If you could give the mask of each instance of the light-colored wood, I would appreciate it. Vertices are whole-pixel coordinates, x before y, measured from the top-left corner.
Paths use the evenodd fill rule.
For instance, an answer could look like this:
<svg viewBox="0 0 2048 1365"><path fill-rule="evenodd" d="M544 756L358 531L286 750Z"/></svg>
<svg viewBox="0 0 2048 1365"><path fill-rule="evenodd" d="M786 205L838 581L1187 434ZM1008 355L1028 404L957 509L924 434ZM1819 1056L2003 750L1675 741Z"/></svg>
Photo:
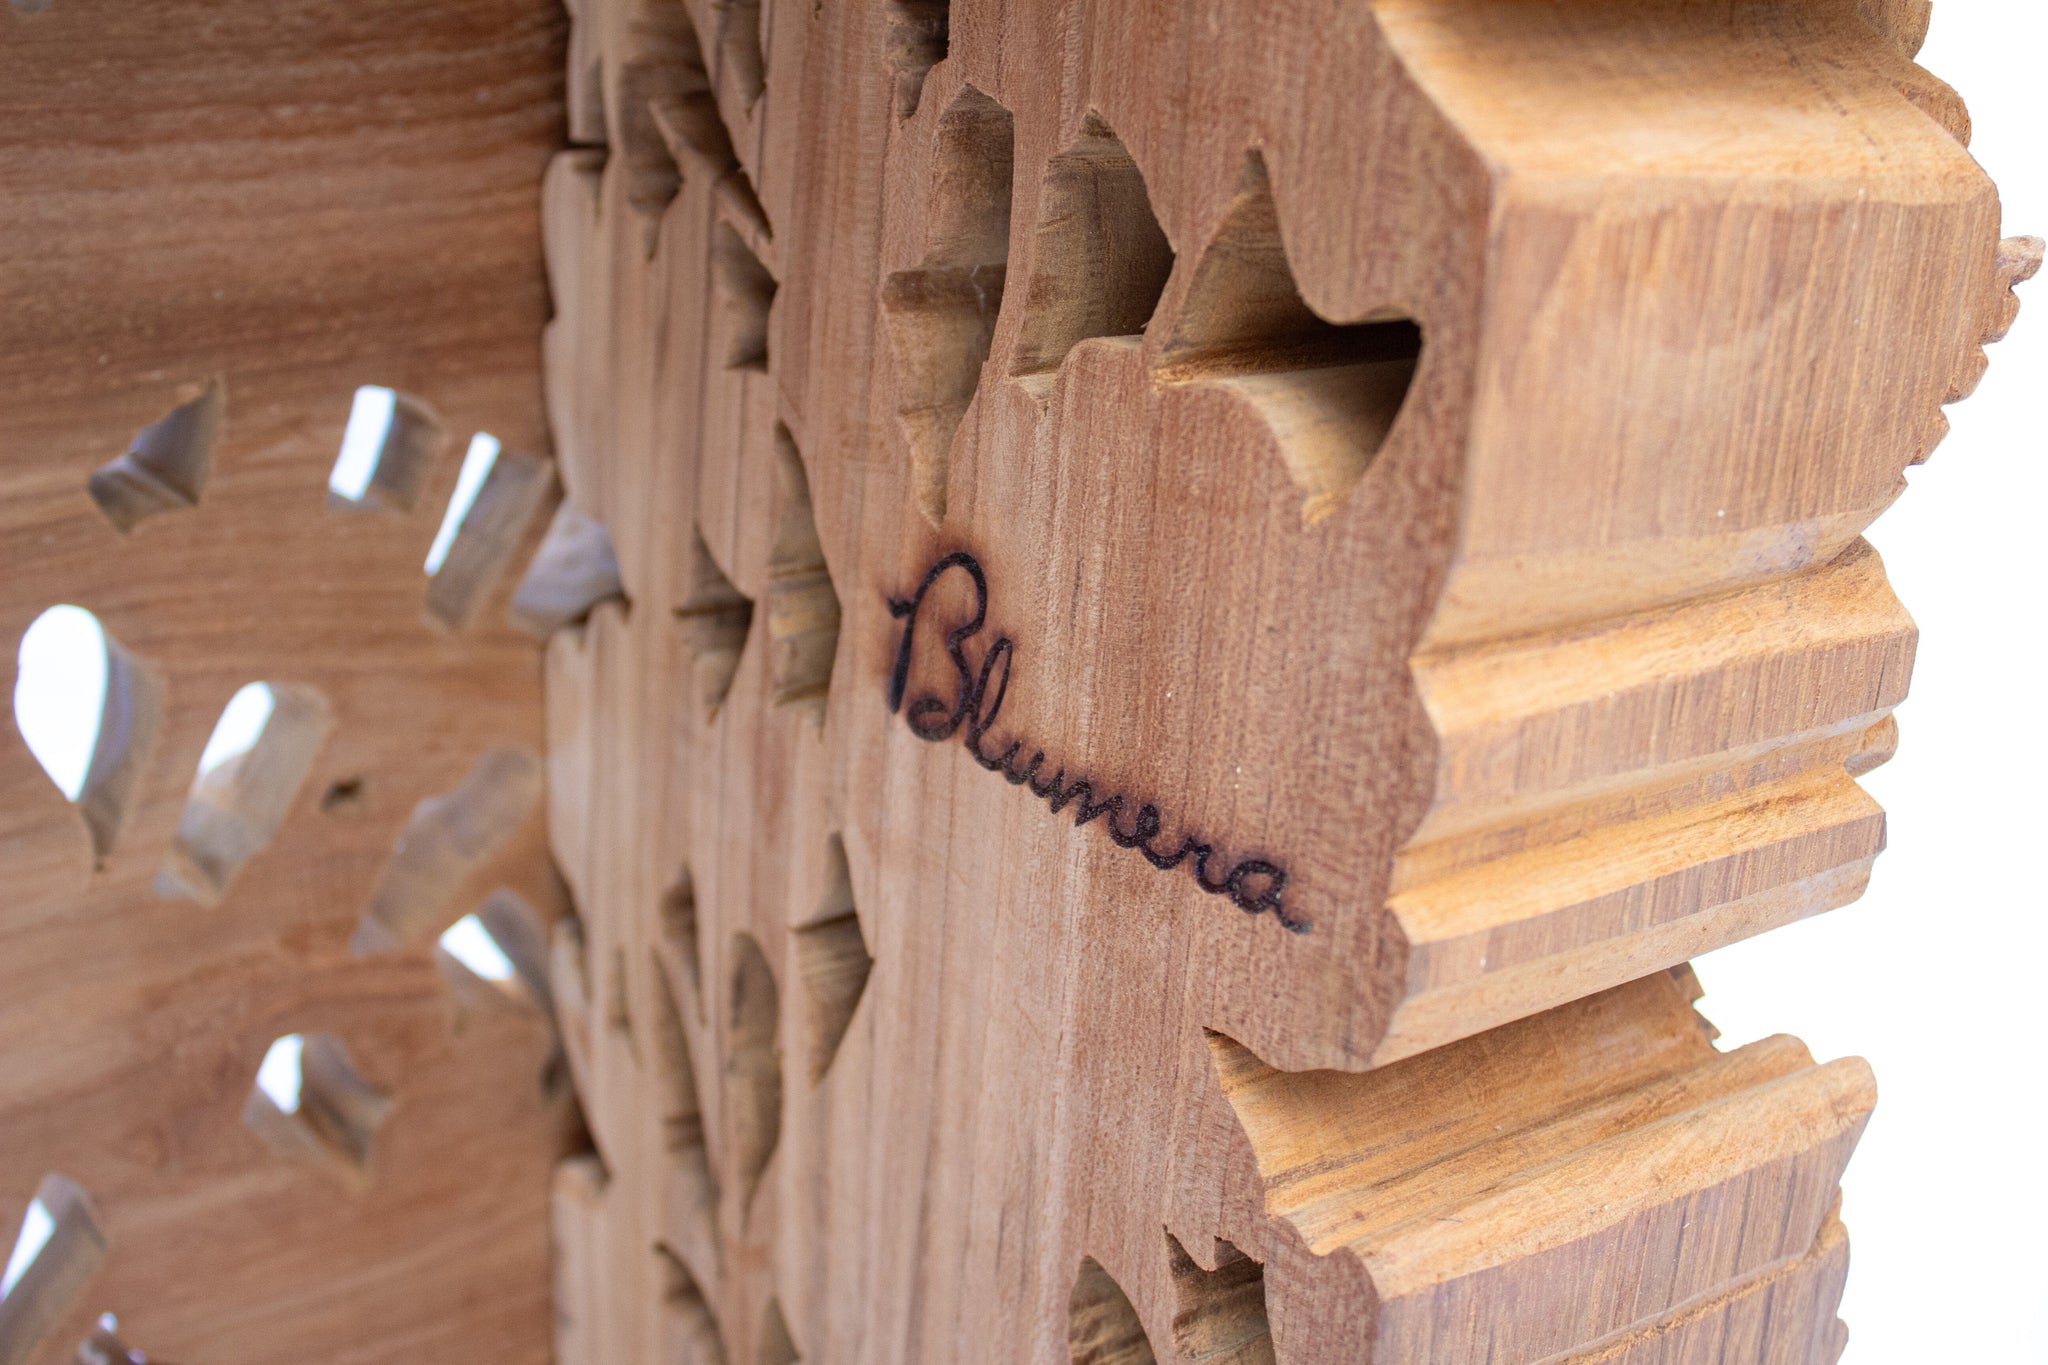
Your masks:
<svg viewBox="0 0 2048 1365"><path fill-rule="evenodd" d="M566 1047L596 1148L557 1183L563 1360L1467 1362L1832 1362L1846 1252L1835 1187L1876 1094L1860 1061L1816 1063L1789 1038L1721 1054L1692 1010L1689 956L1854 899L1884 844L1884 816L1855 780L1891 754L1917 636L1862 534L1933 447L2006 326L2033 248L1999 241L1996 193L1966 153L1961 100L1914 65L1924 3L1392 0L1350 6L578 0L569 74L573 140L546 177L549 406L566 495L615 548L623 594L548 640L549 834L578 913L552 954Z"/></svg>

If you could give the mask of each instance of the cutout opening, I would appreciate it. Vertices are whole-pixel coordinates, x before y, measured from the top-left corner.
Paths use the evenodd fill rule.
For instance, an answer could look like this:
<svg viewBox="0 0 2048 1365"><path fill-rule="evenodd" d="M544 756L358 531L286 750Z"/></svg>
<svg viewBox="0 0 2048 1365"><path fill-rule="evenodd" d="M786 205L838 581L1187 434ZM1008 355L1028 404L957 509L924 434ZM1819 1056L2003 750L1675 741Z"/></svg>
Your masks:
<svg viewBox="0 0 2048 1365"><path fill-rule="evenodd" d="M446 439L441 419L422 400L386 387L366 386L356 389L341 448L328 482L329 505L349 509L370 508L403 513L413 510L432 465Z"/></svg>
<svg viewBox="0 0 2048 1365"><path fill-rule="evenodd" d="M366 954L407 947L442 931L453 919L447 908L465 880L526 821L540 800L544 775L541 760L525 749L505 746L482 753L458 787L449 793L424 799L415 807L383 868L370 903L351 941L352 952Z"/></svg>
<svg viewBox="0 0 2048 1365"><path fill-rule="evenodd" d="M727 369L767 372L770 313L777 288L776 281L734 226L721 221L714 230L713 265L717 303L716 316L720 348Z"/></svg>
<svg viewBox="0 0 2048 1365"><path fill-rule="evenodd" d="M0 1365L23 1365L42 1340L71 1312L105 1259L108 1244L85 1189L65 1175L46 1174L29 1203L0 1278Z"/></svg>
<svg viewBox="0 0 2048 1365"><path fill-rule="evenodd" d="M1326 321L1304 302L1288 260L1263 155L1249 152L1231 207L1198 264L1181 318L1162 352L1161 379L1169 383L1211 378L1234 391L1257 411L1274 435L1289 476L1304 495L1303 519L1311 524L1330 514L1358 482L1386 442L1407 400L1420 362L1424 336L1414 319L1391 314L1344 326Z"/></svg>
<svg viewBox="0 0 2048 1365"><path fill-rule="evenodd" d="M947 56L949 45L949 0L890 0L888 7L889 24L886 53L888 63L894 72L894 105L898 120L910 118L919 108L923 86L931 68Z"/></svg>
<svg viewBox="0 0 2048 1365"><path fill-rule="evenodd" d="M1076 143L1051 159L1041 189L1034 257L1020 337L1010 370L1014 376L1041 378L1035 389L1043 393L1071 348L1089 338L1132 336L1142 333L1158 305L1175 256L1150 204L1144 177L1126 149L1099 116L1090 114Z"/></svg>
<svg viewBox="0 0 2048 1365"><path fill-rule="evenodd" d="M222 380L216 377L198 394L137 435L125 453L97 469L88 480L88 493L109 521L124 534L150 515L197 506L210 474L212 459L224 416L225 394Z"/></svg>
<svg viewBox="0 0 2048 1365"><path fill-rule="evenodd" d="M722 1336L707 1299L697 1281L682 1260L667 1245L657 1244L654 1251L662 1263L664 1284L662 1310L663 1360L702 1362L706 1365L725 1365L726 1357Z"/></svg>
<svg viewBox="0 0 2048 1365"><path fill-rule="evenodd" d="M782 1071L777 1035L779 1019L779 992L772 970L756 939L741 931L732 937L733 966L726 1096L731 1119L732 1140L729 1149L740 1180L743 1210L750 1207L779 1139L782 1110Z"/></svg>
<svg viewBox="0 0 2048 1365"><path fill-rule="evenodd" d="M1221 1238L1215 1241L1217 1270L1205 1271L1171 1234L1166 1235L1176 1305L1172 1331L1177 1362L1187 1365L1274 1365L1275 1360L1265 1302L1264 1267Z"/></svg>
<svg viewBox="0 0 2048 1365"><path fill-rule="evenodd" d="M786 427L778 422L774 431L777 484L775 533L770 555L767 618L771 683L775 705L802 707L822 725L839 638L841 607L827 568L816 526L808 481L800 453Z"/></svg>
<svg viewBox="0 0 2048 1365"><path fill-rule="evenodd" d="M495 439L480 432L471 442L455 489L424 567L429 578L425 604L429 620L453 631L466 627L502 577L552 484L552 462L505 451Z"/></svg>
<svg viewBox="0 0 2048 1365"><path fill-rule="evenodd" d="M814 1086L822 1082L836 1057L864 991L873 965L853 899L850 872L841 835L828 838L826 858L826 889L814 921L798 930L795 937L796 965L805 990L807 1006L809 1082Z"/></svg>
<svg viewBox="0 0 2048 1365"><path fill-rule="evenodd" d="M565 500L560 504L511 601L510 618L513 623L543 641L558 629L584 620L599 603L624 598L620 568L607 528Z"/></svg>
<svg viewBox="0 0 2048 1365"><path fill-rule="evenodd" d="M67 800L77 802L83 793L104 719L110 669L109 653L103 629L90 611L69 604L49 608L37 617L20 641L13 704L17 727L31 753Z"/></svg>
<svg viewBox="0 0 2048 1365"><path fill-rule="evenodd" d="M265 1054L243 1110L244 1124L282 1157L316 1164L355 1183L367 1177L375 1134L391 1110L393 1102L359 1075L344 1045L330 1034L286 1034L273 1042Z"/></svg>
<svg viewBox="0 0 2048 1365"><path fill-rule="evenodd" d="M459 528L473 507L485 481L502 451L502 443L488 433L478 432L472 436L459 471L456 485L424 562L425 573L431 577L440 570L452 546Z"/></svg>
<svg viewBox="0 0 2048 1365"><path fill-rule="evenodd" d="M699 707L706 724L715 719L736 677L753 617L753 604L719 568L700 530L694 531L692 586L689 598L674 613L684 624L694 666L695 688Z"/></svg>
<svg viewBox="0 0 2048 1365"><path fill-rule="evenodd" d="M104 866L133 807L161 722L162 686L154 670L107 634L94 614L74 605L59 605L41 613L24 634L19 646L13 708L16 725L28 749L64 796L78 808L88 827L96 862Z"/></svg>
<svg viewBox="0 0 2048 1365"><path fill-rule="evenodd" d="M937 128L930 196L932 243L918 268L891 274L884 282L881 300L893 355L897 419L912 456L912 482L920 510L935 527L944 522L951 446L977 389L991 346L1004 294L1010 241L1014 161L1013 118L1007 109L970 87L944 113Z"/></svg>
<svg viewBox="0 0 2048 1365"><path fill-rule="evenodd" d="M438 937L435 957L438 968L461 1007L535 1009L552 1017L554 1004L548 978L547 933L538 913L520 894L503 887L496 889L477 910L461 918Z"/></svg>
<svg viewBox="0 0 2048 1365"><path fill-rule="evenodd" d="M511 959L474 912L459 920L441 935L437 942L437 948L481 980L510 986L516 979L517 971Z"/></svg>
<svg viewBox="0 0 2048 1365"><path fill-rule="evenodd" d="M209 905L219 904L243 866L275 836L300 791L333 724L331 709L322 694L310 686L258 682L245 685L229 700L205 747L172 843L156 876L155 892L164 898L184 897Z"/></svg>
<svg viewBox="0 0 2048 1365"><path fill-rule="evenodd" d="M1071 1365L1156 1365L1156 1358L1137 1311L1112 1276L1092 1257L1085 1257L1070 1296L1069 1344Z"/></svg>

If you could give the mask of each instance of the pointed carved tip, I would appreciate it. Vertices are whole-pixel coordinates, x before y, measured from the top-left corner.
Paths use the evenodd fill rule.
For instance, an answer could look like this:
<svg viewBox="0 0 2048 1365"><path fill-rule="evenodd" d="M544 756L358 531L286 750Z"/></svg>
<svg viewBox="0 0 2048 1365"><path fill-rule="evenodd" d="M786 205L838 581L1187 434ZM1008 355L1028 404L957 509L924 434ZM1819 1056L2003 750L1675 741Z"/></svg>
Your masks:
<svg viewBox="0 0 2048 1365"><path fill-rule="evenodd" d="M2000 276L2008 288L2032 279L2040 270L2048 251L2048 241L2038 236L2025 235L2008 238L2001 242L1998 257Z"/></svg>
<svg viewBox="0 0 2048 1365"><path fill-rule="evenodd" d="M1995 272L1996 286L1996 311L1991 329L1985 335L1985 344L1991 344L2003 339L2015 323L2019 310L2019 301L2014 291L2017 286L2033 279L2043 266L2044 254L2048 254L2048 241L2036 236L2016 236L2002 240L1997 251Z"/></svg>

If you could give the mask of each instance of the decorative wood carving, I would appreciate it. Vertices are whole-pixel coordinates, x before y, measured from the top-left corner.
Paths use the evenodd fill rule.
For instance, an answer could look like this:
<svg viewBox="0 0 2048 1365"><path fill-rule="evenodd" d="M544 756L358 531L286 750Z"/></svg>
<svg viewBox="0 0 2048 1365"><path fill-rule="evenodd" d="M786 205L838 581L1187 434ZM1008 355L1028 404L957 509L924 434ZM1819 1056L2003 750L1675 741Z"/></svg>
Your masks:
<svg viewBox="0 0 2048 1365"><path fill-rule="evenodd" d="M1892 752L1916 634L1862 534L1945 430L1941 408L1969 392L2039 247L1998 241L1996 194L1966 154L1961 103L1913 63L1924 4L1384 0L1346 7L580 0L570 104L589 111L546 178L549 403L568 499L611 534L624 595L548 641L550 834L580 915L554 953L568 1054L596 1147L557 1176L562 1360L1829 1362L1842 1348L1837 1182L1876 1093L1862 1062L1817 1064L1789 1038L1721 1054L1694 1009L1689 956L1854 899L1884 843L1883 814L1855 781ZM803 609L790 605L788 546L801 543Z"/></svg>
<svg viewBox="0 0 2048 1365"><path fill-rule="evenodd" d="M1 27L0 350L0 620L12 641L63 602L100 619L106 716L67 795L13 729L0 734L0 1037L38 1040L0 1065L0 1227L21 1214L33 1255L0 1291L0 1364L248 1359L1046 1365L1833 1365L1848 1252L1838 1183L1876 1100L1870 1069L1782 1038L1720 1051L1689 958L1856 898L1886 838L1860 777L1891 755L1918 637L1863 533L1938 443L2044 256L2039 239L2004 239L1959 96L1914 64L1928 0L1360 0L1344 5L1005 0L567 0L473 0L427 9L233 1L202 26L174 4L15 0ZM211 762L210 727L246 683L265 683L261 739ZM356 419L382 423L353 485L319 483ZM486 430L504 447L458 496L454 444ZM432 553L432 511L471 498Z"/></svg>
<svg viewBox="0 0 2048 1365"><path fill-rule="evenodd" d="M461 1012L437 967L433 936L504 886L550 918L562 908L539 814L542 707L534 642L505 624L508 583L457 633L429 626L423 562L468 432L493 431L512 456L549 454L537 348L546 308L536 206L544 160L559 142L566 17L546 2L479 0L432 6L269 0L55 4L0 7L0 645L12 691L18 641L47 607L88 608L118 650L93 773L75 807L42 771L7 707L0 752L0 1262L51 1175L88 1203L45 1197L53 1237L0 1304L0 1362L263 1360L544 1362L549 1356L547 1185L571 1118L542 1085L552 1040L535 1011ZM525 753L533 813L460 874L451 865L417 947L359 957L349 942L418 803L457 789L486 750ZM330 506L325 488L359 385L389 385L432 408L404 493L414 512ZM194 779L211 733L239 688L270 682L274 706L258 746ZM274 1042L298 1037L299 1103L289 1114L255 1085ZM541 530L500 525L524 565Z"/></svg>

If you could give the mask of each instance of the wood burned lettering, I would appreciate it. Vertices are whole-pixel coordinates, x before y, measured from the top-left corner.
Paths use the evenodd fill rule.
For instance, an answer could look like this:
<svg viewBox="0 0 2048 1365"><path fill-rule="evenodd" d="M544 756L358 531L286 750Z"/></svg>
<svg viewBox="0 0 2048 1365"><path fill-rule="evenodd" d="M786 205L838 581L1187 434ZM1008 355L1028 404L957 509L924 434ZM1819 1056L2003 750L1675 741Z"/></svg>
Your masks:
<svg viewBox="0 0 2048 1365"><path fill-rule="evenodd" d="M985 629L988 601L987 575L978 560L966 551L955 551L934 562L911 597L889 599L891 615L904 622L887 691L889 712L901 713L912 734L929 742L943 742L958 734L976 762L1015 785L1026 786L1056 814L1075 805L1077 827L1103 817L1108 836L1118 847L1137 850L1153 867L1167 872L1187 863L1197 884L1207 894L1225 896L1249 914L1271 913L1277 922L1298 935L1311 931L1311 922L1290 912L1281 899L1290 879L1283 867L1262 858L1242 858L1221 879L1212 879L1209 867L1217 849L1189 832L1170 853L1154 844L1166 827L1159 807L1145 802L1131 815L1128 829L1120 827L1129 799L1124 792L1098 796L1093 781L1077 775L1070 781L1063 765L1048 778L1040 776L1048 755L1035 748L1027 762L1018 763L1026 741L1013 738L992 754L989 741L1005 700L1016 648L1009 636L996 635L976 665L969 657L967 643ZM973 615L944 633L944 653L958 681L952 703L931 694L903 703L915 649L918 614L929 592L945 575L956 570L968 576L974 592Z"/></svg>

